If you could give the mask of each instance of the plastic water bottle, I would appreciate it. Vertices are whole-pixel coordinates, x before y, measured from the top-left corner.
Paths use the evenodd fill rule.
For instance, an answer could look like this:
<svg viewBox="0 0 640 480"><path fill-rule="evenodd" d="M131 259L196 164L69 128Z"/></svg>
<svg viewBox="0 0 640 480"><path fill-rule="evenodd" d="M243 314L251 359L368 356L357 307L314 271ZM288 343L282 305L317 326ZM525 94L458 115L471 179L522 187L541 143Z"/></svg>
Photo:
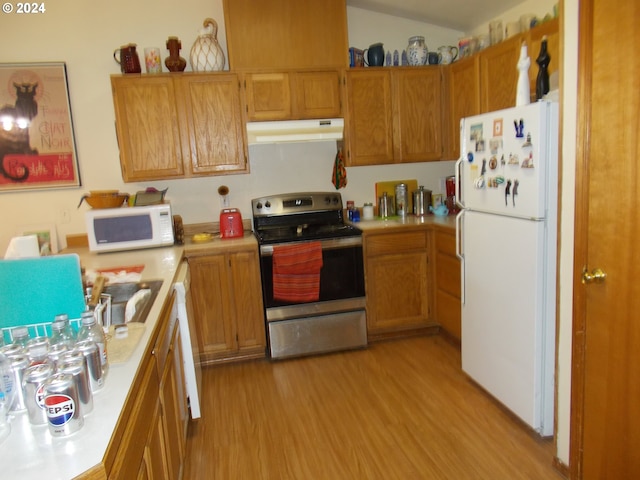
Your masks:
<svg viewBox="0 0 640 480"><path fill-rule="evenodd" d="M0 443L8 436L11 430L11 426L9 422L8 413L13 401L16 386L14 383L14 379L10 361L4 354L0 353Z"/></svg>
<svg viewBox="0 0 640 480"><path fill-rule="evenodd" d="M27 327L21 326L20 327L16 327L11 330L11 334L14 344L20 345L25 349L27 344L30 338L29 332Z"/></svg>
<svg viewBox="0 0 640 480"><path fill-rule="evenodd" d="M52 332L50 341L51 345L64 344L70 349L72 348L76 341L76 334L71 326L67 315L64 314L54 316L54 320L51 326Z"/></svg>
<svg viewBox="0 0 640 480"><path fill-rule="evenodd" d="M91 340L98 346L102 367L103 376L106 376L109 367L108 360L106 337L102 328L97 322L92 311L86 311L81 314L82 325L78 333L77 341L87 340Z"/></svg>

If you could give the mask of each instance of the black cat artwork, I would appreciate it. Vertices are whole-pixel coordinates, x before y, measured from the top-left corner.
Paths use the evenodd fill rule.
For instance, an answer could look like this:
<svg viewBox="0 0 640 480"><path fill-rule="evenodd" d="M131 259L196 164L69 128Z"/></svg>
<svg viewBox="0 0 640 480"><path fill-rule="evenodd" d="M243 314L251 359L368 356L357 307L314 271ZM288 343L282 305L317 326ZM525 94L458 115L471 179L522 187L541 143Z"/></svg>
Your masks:
<svg viewBox="0 0 640 480"><path fill-rule="evenodd" d="M35 99L38 83L13 83L16 93L15 106L5 105L0 108L0 174L6 178L16 182L25 182L29 176L29 170L26 165L15 162L6 166L5 157L12 154L31 155L37 155L38 151L30 147L29 124L38 113L38 105Z"/></svg>

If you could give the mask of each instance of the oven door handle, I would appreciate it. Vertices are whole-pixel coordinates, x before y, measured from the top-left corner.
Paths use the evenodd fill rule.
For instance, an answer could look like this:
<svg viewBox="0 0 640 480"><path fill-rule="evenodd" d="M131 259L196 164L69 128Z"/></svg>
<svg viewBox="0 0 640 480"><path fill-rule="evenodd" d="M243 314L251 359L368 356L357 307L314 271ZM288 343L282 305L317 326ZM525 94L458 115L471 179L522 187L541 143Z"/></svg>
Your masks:
<svg viewBox="0 0 640 480"><path fill-rule="evenodd" d="M354 236L352 237L343 237L331 239L324 239L320 240L323 250L327 250L362 246L362 236ZM267 256L272 256L274 247L288 245L304 243L302 241L296 241L292 242L286 242L273 245L272 244L266 245L260 245L260 254L262 257Z"/></svg>

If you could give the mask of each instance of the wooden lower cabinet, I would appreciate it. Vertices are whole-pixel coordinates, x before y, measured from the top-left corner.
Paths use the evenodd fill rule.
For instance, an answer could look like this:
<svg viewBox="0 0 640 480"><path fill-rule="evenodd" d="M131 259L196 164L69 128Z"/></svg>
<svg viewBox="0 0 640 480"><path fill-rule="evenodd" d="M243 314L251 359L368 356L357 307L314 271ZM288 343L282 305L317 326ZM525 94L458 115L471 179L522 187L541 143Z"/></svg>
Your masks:
<svg viewBox="0 0 640 480"><path fill-rule="evenodd" d="M104 465L108 479L149 479L178 480L182 477L186 440L186 398L180 399L185 390L182 381L182 356L175 304L175 295L172 295L165 305L160 321L159 332L155 343L145 355L104 459Z"/></svg>
<svg viewBox="0 0 640 480"><path fill-rule="evenodd" d="M429 264L429 250L428 231L424 229L389 233L372 232L364 234L365 278L367 301L367 325L369 338L391 336L435 326L431 319L430 309Z"/></svg>
<svg viewBox="0 0 640 480"><path fill-rule="evenodd" d="M461 275L460 262L456 255L455 231L433 230L433 250L434 294L434 320L449 334L459 342L461 339Z"/></svg>
<svg viewBox="0 0 640 480"><path fill-rule="evenodd" d="M218 363L224 361L252 358L260 358L265 356L266 342L258 250L252 246L244 250L199 256L188 256L192 279L191 290L202 364Z"/></svg>

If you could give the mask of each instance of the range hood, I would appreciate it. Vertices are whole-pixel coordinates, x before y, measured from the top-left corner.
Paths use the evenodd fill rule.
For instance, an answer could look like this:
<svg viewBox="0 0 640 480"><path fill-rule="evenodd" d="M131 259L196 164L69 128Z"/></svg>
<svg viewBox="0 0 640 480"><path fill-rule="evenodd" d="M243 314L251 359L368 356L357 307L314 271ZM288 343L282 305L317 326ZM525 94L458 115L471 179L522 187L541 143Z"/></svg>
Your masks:
<svg viewBox="0 0 640 480"><path fill-rule="evenodd" d="M247 137L249 145L270 143L303 142L339 140L343 139L344 120L340 118L334 118L332 119L300 120L284 121L254 122L247 122Z"/></svg>

